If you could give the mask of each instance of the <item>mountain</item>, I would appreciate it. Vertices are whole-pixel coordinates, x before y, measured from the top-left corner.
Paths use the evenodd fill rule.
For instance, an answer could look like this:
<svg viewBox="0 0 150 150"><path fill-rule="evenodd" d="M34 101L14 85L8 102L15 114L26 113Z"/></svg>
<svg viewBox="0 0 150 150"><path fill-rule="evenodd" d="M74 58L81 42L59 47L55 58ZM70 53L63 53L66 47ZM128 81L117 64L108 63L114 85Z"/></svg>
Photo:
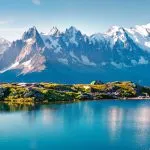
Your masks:
<svg viewBox="0 0 150 150"><path fill-rule="evenodd" d="M11 43L7 40L3 38L0 37L0 55L2 55L6 49L10 46Z"/></svg>
<svg viewBox="0 0 150 150"><path fill-rule="evenodd" d="M25 81L23 82L47 81L71 83L78 82L87 82L94 79L100 79L105 81L110 80L131 80L145 84L150 84L149 75L150 71L150 24L146 24L148 25L136 26L128 29L126 28L115 26L111 27L107 32L103 33L99 33L88 36L84 34L73 26L67 29L63 32L59 31L58 27L54 27L47 33L39 33L35 26L31 28L23 34L22 38L11 43L6 46L6 48L1 48L3 52L0 59L0 80L3 81Z"/></svg>

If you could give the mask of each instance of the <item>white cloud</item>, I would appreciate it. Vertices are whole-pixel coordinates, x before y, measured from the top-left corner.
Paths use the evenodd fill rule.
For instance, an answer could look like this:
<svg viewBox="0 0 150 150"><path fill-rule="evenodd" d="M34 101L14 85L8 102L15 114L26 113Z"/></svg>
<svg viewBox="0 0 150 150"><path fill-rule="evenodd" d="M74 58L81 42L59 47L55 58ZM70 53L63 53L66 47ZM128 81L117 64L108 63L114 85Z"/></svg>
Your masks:
<svg viewBox="0 0 150 150"><path fill-rule="evenodd" d="M8 24L8 21L0 21L0 25Z"/></svg>
<svg viewBox="0 0 150 150"><path fill-rule="evenodd" d="M5 25L15 22L13 20L0 20L0 25Z"/></svg>
<svg viewBox="0 0 150 150"><path fill-rule="evenodd" d="M32 0L32 3L36 5L40 5L41 3L41 1L39 0Z"/></svg>

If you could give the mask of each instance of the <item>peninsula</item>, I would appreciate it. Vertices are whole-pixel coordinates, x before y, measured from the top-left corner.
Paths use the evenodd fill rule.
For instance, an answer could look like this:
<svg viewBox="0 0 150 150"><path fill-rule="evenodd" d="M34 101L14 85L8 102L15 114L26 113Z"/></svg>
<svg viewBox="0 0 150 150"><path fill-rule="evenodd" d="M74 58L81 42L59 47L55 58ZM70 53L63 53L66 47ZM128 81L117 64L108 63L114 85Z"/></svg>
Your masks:
<svg viewBox="0 0 150 150"><path fill-rule="evenodd" d="M112 99L150 99L149 94L150 96L150 88L148 87L141 86L129 81L119 82L120 81L113 82L103 83L99 81L94 81L89 84L75 84L71 85L67 84L45 83L1 83L0 86L0 100L5 102L24 103L40 103L59 102L70 101L87 100L91 100Z"/></svg>

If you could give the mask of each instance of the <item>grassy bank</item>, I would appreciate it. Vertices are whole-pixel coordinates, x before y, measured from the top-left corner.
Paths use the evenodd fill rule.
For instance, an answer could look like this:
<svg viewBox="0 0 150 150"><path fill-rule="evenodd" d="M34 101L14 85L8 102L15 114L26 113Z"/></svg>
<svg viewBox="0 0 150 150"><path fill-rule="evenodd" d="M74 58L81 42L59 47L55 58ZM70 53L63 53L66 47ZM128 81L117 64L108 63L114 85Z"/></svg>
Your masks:
<svg viewBox="0 0 150 150"><path fill-rule="evenodd" d="M69 102L81 100L88 100L109 99L115 99L130 98L134 98L140 96L146 96L150 95L150 88L141 86L136 84L132 82L111 82L103 84L104 83L96 83L92 82L92 84L80 84L68 85L64 84L46 83L36 83L32 84L24 83L1 83L0 86L0 100L5 102L18 103L39 103L60 102Z"/></svg>

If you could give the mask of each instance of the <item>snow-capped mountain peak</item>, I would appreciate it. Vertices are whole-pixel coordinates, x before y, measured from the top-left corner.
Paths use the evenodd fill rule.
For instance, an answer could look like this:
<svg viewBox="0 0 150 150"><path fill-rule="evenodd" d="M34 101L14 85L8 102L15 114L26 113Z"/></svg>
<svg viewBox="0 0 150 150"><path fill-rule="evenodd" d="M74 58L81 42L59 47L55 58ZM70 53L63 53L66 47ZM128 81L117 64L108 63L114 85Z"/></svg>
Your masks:
<svg viewBox="0 0 150 150"><path fill-rule="evenodd" d="M33 28L29 28L29 30L25 32L24 33L22 37L23 40L34 39L38 36L39 36L39 34L35 26L31 27Z"/></svg>
<svg viewBox="0 0 150 150"><path fill-rule="evenodd" d="M76 28L72 26L68 29L67 28L64 34L66 38L67 38L69 42L76 45L76 47L79 43L77 42L84 38L84 35L81 34L83 33L79 32L81 31Z"/></svg>
<svg viewBox="0 0 150 150"><path fill-rule="evenodd" d="M143 28L150 29L150 23L149 23L145 25L142 25Z"/></svg>
<svg viewBox="0 0 150 150"><path fill-rule="evenodd" d="M150 52L150 24L145 24L147 25L137 25L134 27L127 29L125 30L129 33L128 34L133 41L142 49L145 51L146 51Z"/></svg>
<svg viewBox="0 0 150 150"><path fill-rule="evenodd" d="M127 35L126 30L122 27L116 26L112 26L105 34L109 37L112 48L114 44L115 46L115 44L118 40L124 43L127 41Z"/></svg>
<svg viewBox="0 0 150 150"><path fill-rule="evenodd" d="M113 37L120 36L120 35L125 33L125 29L122 27L116 26L112 26L105 34L111 37Z"/></svg>
<svg viewBox="0 0 150 150"><path fill-rule="evenodd" d="M72 26L68 29L67 28L65 33L68 34L75 35L76 33L80 33L81 35L81 33L76 27Z"/></svg>
<svg viewBox="0 0 150 150"><path fill-rule="evenodd" d="M9 44L12 43L7 40L1 37L0 38L0 43L5 43L11 45Z"/></svg>
<svg viewBox="0 0 150 150"><path fill-rule="evenodd" d="M55 36L59 36L61 33L57 27L53 27L50 31L50 33L49 31L47 35Z"/></svg>
<svg viewBox="0 0 150 150"><path fill-rule="evenodd" d="M7 40L1 37L0 38L0 55L4 53L7 48L11 45L11 44L12 43Z"/></svg>
<svg viewBox="0 0 150 150"><path fill-rule="evenodd" d="M107 68L111 69L113 68L122 69L130 67L134 67L144 65L150 65L150 34L149 30L150 24L146 24L148 25L137 26L128 29L123 27L115 26L111 27L106 33L98 33L91 36L84 35L81 31L72 26L64 31L65 32L60 32L57 27L53 27L48 34L42 33L40 35L38 31L35 26L31 28L23 34L22 39L13 42L9 48L0 58L0 69L5 71L19 69L20 73L27 74L33 72L42 72L46 67L48 72L53 68L57 68L57 65L66 65L68 68L75 67L74 69L81 67L84 71L84 67L92 70L92 67L99 70ZM0 43L3 42L5 41L0 39Z"/></svg>

